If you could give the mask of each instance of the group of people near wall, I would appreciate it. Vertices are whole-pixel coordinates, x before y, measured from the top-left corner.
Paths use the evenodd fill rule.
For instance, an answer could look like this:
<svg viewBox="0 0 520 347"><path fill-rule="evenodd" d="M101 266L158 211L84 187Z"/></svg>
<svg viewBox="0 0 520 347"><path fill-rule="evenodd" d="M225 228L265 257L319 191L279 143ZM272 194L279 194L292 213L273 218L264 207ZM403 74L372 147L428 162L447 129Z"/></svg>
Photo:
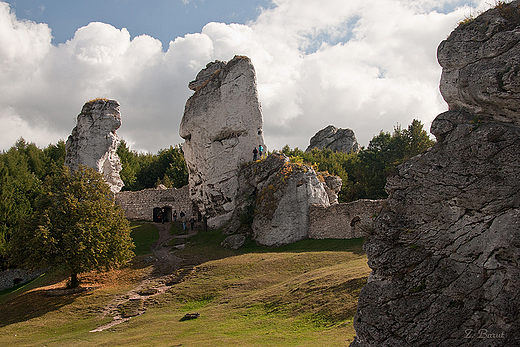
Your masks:
<svg viewBox="0 0 520 347"><path fill-rule="evenodd" d="M188 219L185 213L181 210L179 214L177 214L177 210L174 210L173 215L173 222L177 222L177 218L181 222L183 226L183 230L186 230L186 226L188 222L192 230L194 230L195 222L195 218L192 216ZM161 223L164 223L166 220L166 213L165 209L162 209L160 213L159 213L157 217L161 220Z"/></svg>

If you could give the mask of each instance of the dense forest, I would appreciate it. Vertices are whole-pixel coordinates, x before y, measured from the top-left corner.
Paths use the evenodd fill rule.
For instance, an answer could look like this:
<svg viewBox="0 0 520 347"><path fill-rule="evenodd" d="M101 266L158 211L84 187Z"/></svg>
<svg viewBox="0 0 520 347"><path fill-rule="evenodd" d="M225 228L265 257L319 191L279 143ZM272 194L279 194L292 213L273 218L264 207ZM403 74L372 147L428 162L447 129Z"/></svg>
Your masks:
<svg viewBox="0 0 520 347"><path fill-rule="evenodd" d="M371 140L367 148L363 148L359 153L335 153L329 150L315 150L306 153L298 148L292 149L287 145L279 151L290 157L292 162L305 162L313 164L317 170L340 176L343 180L343 186L339 196L340 202L348 202L363 198L374 199L386 198L387 194L384 189L386 178L403 161L424 151L434 143L429 137L420 121L414 120L406 129L396 126L392 133L382 131ZM0 269L5 269L8 265L11 236L18 231L37 209L35 205L46 181L57 171L62 169L65 156L65 142L61 141L41 149L32 143L27 143L24 139L20 139L8 150L0 153ZM136 191L161 185L178 188L188 184L188 173L182 150L179 146L171 146L167 149L160 150L157 154L139 153L130 149L125 141L121 141L117 151L122 163L121 177L125 185L123 190Z"/></svg>

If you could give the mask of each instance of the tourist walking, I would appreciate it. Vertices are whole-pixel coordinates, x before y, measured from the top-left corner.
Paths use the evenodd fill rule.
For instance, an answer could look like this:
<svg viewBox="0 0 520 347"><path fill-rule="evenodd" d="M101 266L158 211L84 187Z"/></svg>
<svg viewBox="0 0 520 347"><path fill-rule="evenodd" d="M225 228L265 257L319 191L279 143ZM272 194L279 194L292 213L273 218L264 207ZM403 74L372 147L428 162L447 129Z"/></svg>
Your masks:
<svg viewBox="0 0 520 347"><path fill-rule="evenodd" d="M177 211L175 210L173 214L173 221L176 222L177 220Z"/></svg>
<svg viewBox="0 0 520 347"><path fill-rule="evenodd" d="M255 147L253 151L254 158L252 159L255 161L257 161L258 157L258 151L256 147Z"/></svg>
<svg viewBox="0 0 520 347"><path fill-rule="evenodd" d="M183 226L183 230L186 230L186 220L185 215L183 211L181 211L180 214L181 221Z"/></svg>
<svg viewBox="0 0 520 347"><path fill-rule="evenodd" d="M192 231L194 230L195 220L193 216L190 218L191 231L192 229Z"/></svg>
<svg viewBox="0 0 520 347"><path fill-rule="evenodd" d="M263 155L264 149L262 145L259 145L259 150L258 150L259 152L260 158L261 160Z"/></svg>

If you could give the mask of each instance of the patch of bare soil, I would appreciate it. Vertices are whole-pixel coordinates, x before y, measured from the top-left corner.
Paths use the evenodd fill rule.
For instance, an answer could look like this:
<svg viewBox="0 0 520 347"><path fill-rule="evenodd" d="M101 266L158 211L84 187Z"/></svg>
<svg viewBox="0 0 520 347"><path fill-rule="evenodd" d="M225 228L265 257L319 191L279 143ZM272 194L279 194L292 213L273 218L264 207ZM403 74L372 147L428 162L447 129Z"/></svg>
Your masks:
<svg viewBox="0 0 520 347"><path fill-rule="evenodd" d="M147 306L153 302L155 296L162 294L191 274L195 271L194 265L183 265L183 259L178 257L171 252L170 242L173 237L179 238L179 236L173 236L169 234L170 223L154 223L159 231L159 238L151 247L155 257L154 259L148 257L144 261L148 262L153 262L153 265L140 283L127 293L116 296L103 311L102 317L111 316L115 319L111 322L95 329L90 332L100 332L127 321L133 317L138 316L146 312ZM185 238L195 235L197 231L193 231L186 235L181 236Z"/></svg>

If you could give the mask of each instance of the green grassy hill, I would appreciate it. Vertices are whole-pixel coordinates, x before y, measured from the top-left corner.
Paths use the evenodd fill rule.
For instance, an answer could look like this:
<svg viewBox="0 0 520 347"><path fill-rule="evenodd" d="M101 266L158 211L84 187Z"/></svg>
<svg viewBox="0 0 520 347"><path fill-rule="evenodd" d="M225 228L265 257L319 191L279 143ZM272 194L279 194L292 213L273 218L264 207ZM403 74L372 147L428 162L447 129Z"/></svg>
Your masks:
<svg viewBox="0 0 520 347"><path fill-rule="evenodd" d="M219 244L223 237L217 232L207 232L192 237L184 250L176 252L190 263L198 263L193 273L164 293L148 300L146 313L104 331L92 333L90 331L111 321L111 317L103 316L103 311L114 298L127 292L138 284L152 270L151 266L141 261L147 254L143 249L130 266L104 274L90 273L82 277L84 285L97 286L97 290L61 297L45 296L45 289L63 286L65 278L58 273L48 274L17 290L0 294L0 346L288 346L348 346L355 334L352 324L360 289L365 284L369 271L362 248L362 240L307 240L280 248L260 247L250 244L237 251L221 249ZM200 313L200 319L183 320L185 313ZM155 236L145 237L139 235L148 245Z"/></svg>

